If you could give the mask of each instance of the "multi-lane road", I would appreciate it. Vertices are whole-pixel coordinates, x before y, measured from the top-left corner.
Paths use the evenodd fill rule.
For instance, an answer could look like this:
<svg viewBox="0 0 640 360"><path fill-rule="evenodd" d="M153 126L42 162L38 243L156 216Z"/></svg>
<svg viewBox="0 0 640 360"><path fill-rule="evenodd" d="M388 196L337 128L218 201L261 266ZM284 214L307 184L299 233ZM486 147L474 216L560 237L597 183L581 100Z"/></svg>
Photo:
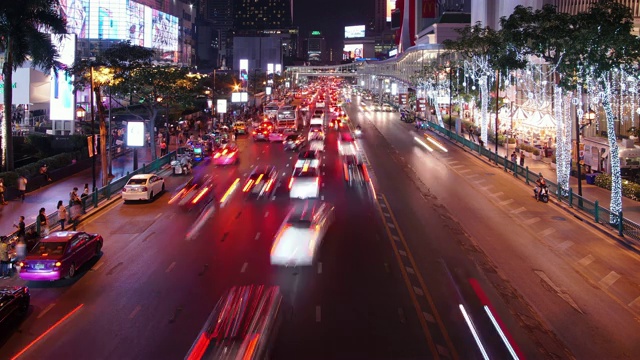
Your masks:
<svg viewBox="0 0 640 360"><path fill-rule="evenodd" d="M399 121L397 113L362 112L356 97L345 107L354 124L360 124L364 131L360 146L371 170L377 194L344 185L335 132L329 130L321 173L321 199L336 205L336 216L313 266L297 268L272 267L268 261L273 237L291 206L286 187L297 154L283 151L282 144L258 142L240 136L240 164L222 168L203 163L194 170L214 174L220 200L237 178L242 184L254 165L275 165L282 184L271 199L247 200L237 186L194 236L187 237L197 217L168 204L171 193L186 181L185 177L165 175L168 191L149 204L114 204L82 225L82 230L101 233L105 240L102 256L83 268L73 280L42 284L28 283L32 293L32 309L16 330L3 329L0 358L10 358L24 349L21 359L183 359L220 295L233 285L264 284L280 286L284 298L281 326L272 351L273 359L482 359L484 351L489 358L622 358L640 353L634 299L638 259L549 204L532 202L529 189L505 173L442 141L446 151L432 144L432 152L414 140L413 128ZM608 270L620 275L617 280L601 283Z"/></svg>

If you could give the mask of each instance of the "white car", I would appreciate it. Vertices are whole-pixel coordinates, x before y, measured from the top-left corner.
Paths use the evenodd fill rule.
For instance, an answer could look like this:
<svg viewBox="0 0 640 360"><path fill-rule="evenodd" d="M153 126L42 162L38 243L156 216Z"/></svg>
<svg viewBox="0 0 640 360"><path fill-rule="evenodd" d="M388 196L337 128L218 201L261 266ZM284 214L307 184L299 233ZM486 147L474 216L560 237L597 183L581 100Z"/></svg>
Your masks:
<svg viewBox="0 0 640 360"><path fill-rule="evenodd" d="M318 198L320 189L319 168L315 165L319 165L319 161L308 161L307 159L301 167L295 167L289 182L290 198L297 198L301 199ZM313 164L313 162L317 162L317 164Z"/></svg>
<svg viewBox="0 0 640 360"><path fill-rule="evenodd" d="M125 202L130 201L138 201L143 200L150 201L157 195L161 193L165 190L165 183L163 178L153 174L139 174L131 177L122 190L122 198Z"/></svg>
<svg viewBox="0 0 640 360"><path fill-rule="evenodd" d="M313 201L307 201L297 206L289 212L279 230L276 234L273 242L270 258L272 265L281 266L308 266L312 264L316 254L327 231L334 219L334 207L328 203Z"/></svg>
<svg viewBox="0 0 640 360"><path fill-rule="evenodd" d="M276 130L278 131L274 131L269 134L268 137L269 142L282 142L285 140L286 136L284 132L280 130Z"/></svg>
<svg viewBox="0 0 640 360"><path fill-rule="evenodd" d="M322 140L312 140L310 141L309 142L309 149L313 151L319 151L324 152L325 150L325 142Z"/></svg>

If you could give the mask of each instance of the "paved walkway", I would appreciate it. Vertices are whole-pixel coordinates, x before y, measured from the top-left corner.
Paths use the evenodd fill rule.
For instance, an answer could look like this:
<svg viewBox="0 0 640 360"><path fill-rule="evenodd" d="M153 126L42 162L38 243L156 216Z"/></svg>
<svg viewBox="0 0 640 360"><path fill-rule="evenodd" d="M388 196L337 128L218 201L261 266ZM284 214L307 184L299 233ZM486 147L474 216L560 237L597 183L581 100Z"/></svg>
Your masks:
<svg viewBox="0 0 640 360"><path fill-rule="evenodd" d="M598 201L600 206L608 209L610 205L611 192L607 190L594 185L587 184L584 179L582 182L582 193L584 198L590 201ZM537 160L530 158L525 158L525 167L528 167L531 172L536 173L541 173L547 179L557 184L557 176L556 169L551 167L551 158L544 158ZM624 218L640 225L640 202L624 197L622 201L623 214ZM509 158L514 149L507 150L505 146L498 146L498 154L503 157L507 156ZM571 187L576 195L577 194L578 178L571 176L570 181ZM495 143L490 143L484 147L491 152L495 152ZM464 137L468 140L468 134Z"/></svg>
<svg viewBox="0 0 640 360"><path fill-rule="evenodd" d="M76 174L54 182L37 190L27 193L26 198L23 203L20 198L9 201L8 205L0 206L0 234L9 234L15 230L13 225L17 224L19 216L25 216L25 223L28 225L34 222L40 208L44 206L47 215L57 211L56 206L59 200L62 200L65 205L68 205L69 198L69 194L75 186L79 189L79 194L81 194L85 184L89 184L90 189L92 186L92 169L90 168ZM133 151L130 151L112 161L112 173L115 179L120 178L133 171ZM138 150L138 167L141 168L143 164L148 164L152 160L150 148L146 147ZM98 158L96 166L96 185L101 188L102 181L100 170L101 163ZM168 149L171 151L175 150L176 146L172 142Z"/></svg>

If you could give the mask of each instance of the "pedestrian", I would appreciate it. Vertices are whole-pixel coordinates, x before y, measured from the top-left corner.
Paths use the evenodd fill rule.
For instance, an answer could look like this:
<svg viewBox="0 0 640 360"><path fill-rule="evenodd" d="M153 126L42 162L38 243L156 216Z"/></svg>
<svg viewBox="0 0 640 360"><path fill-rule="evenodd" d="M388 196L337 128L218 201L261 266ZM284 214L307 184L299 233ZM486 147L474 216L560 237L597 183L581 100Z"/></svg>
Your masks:
<svg viewBox="0 0 640 360"><path fill-rule="evenodd" d="M0 204L5 205L9 204L5 200L5 190L4 179L2 178L0 178Z"/></svg>
<svg viewBox="0 0 640 360"><path fill-rule="evenodd" d="M515 151L516 150L514 150L511 155L511 162L515 163L513 164L517 163L517 155Z"/></svg>
<svg viewBox="0 0 640 360"><path fill-rule="evenodd" d="M48 168L47 164L43 164L40 168L39 173L43 176L45 181L47 182L51 182L52 180L49 175L48 172Z"/></svg>
<svg viewBox="0 0 640 360"><path fill-rule="evenodd" d="M77 203L81 203L81 201L77 193L78 189L77 187L74 187L72 191L69 194L69 206L71 206Z"/></svg>
<svg viewBox="0 0 640 360"><path fill-rule="evenodd" d="M17 185L21 199L24 203L26 192L27 178L22 175L21 174L17 180Z"/></svg>
<svg viewBox="0 0 640 360"><path fill-rule="evenodd" d="M81 194L81 199L88 197L89 193L89 187L88 183L85 183L82 195Z"/></svg>
<svg viewBox="0 0 640 360"><path fill-rule="evenodd" d="M166 155L167 153L167 145L165 141L163 139L160 144L161 156L161 157Z"/></svg>
<svg viewBox="0 0 640 360"><path fill-rule="evenodd" d="M25 240L24 237L20 237L22 238L19 238L17 243L15 246L16 259L17 261L21 261L25 259L27 254L27 245Z"/></svg>
<svg viewBox="0 0 640 360"><path fill-rule="evenodd" d="M63 202L64 201L60 200L57 205L58 215L58 221L60 225L60 230L64 232L64 226L67 219L67 210L65 206L64 207Z"/></svg>
<svg viewBox="0 0 640 360"><path fill-rule="evenodd" d="M523 167L524 167L525 158L524 153L522 150L520 153L520 166Z"/></svg>
<svg viewBox="0 0 640 360"><path fill-rule="evenodd" d="M18 229L17 232L18 239L19 238L23 238L24 240L26 233L26 226L24 220L25 220L24 216L20 216L19 218L19 222L16 224L14 224L14 227Z"/></svg>
<svg viewBox="0 0 640 360"><path fill-rule="evenodd" d="M69 224L73 226L72 227L73 231L76 231L80 216L82 212L82 208L80 204L75 204L70 207L69 212Z"/></svg>
<svg viewBox="0 0 640 360"><path fill-rule="evenodd" d="M48 235L49 233L49 226L47 217L45 213L45 208L43 207L44 208L40 208L39 213L36 219L36 233L38 237L44 237Z"/></svg>
<svg viewBox="0 0 640 360"><path fill-rule="evenodd" d="M0 277L4 279L10 278L10 268L9 251L9 247L8 238L3 235L0 239L1 243L0 244Z"/></svg>

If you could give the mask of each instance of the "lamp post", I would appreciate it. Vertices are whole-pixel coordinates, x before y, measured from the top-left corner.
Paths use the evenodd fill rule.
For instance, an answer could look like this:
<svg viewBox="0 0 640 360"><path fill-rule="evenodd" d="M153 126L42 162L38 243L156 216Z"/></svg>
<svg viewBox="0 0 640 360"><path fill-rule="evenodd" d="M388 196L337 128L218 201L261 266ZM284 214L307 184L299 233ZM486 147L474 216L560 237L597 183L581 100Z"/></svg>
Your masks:
<svg viewBox="0 0 640 360"><path fill-rule="evenodd" d="M81 121L83 121L85 117L86 113L86 111L82 106L78 105L76 109L76 118Z"/></svg>
<svg viewBox="0 0 640 360"><path fill-rule="evenodd" d="M94 89L93 74L94 70L92 65L90 68L90 97L91 119L91 136L92 156L92 187L94 193L97 189L96 184L96 162L95 141L95 124L94 101Z"/></svg>
<svg viewBox="0 0 640 360"><path fill-rule="evenodd" d="M452 114L452 76L453 72L451 67L449 65L446 69L446 70L449 76L449 130L451 133L452 129L452 123L453 119Z"/></svg>
<svg viewBox="0 0 640 360"><path fill-rule="evenodd" d="M578 189L578 196L582 197L581 169L580 156L580 133L584 127L590 125L595 118L596 114L593 110L589 109L584 115L581 120L576 110L576 119L575 123L576 127L576 161L577 167ZM582 199L580 197L580 202Z"/></svg>

